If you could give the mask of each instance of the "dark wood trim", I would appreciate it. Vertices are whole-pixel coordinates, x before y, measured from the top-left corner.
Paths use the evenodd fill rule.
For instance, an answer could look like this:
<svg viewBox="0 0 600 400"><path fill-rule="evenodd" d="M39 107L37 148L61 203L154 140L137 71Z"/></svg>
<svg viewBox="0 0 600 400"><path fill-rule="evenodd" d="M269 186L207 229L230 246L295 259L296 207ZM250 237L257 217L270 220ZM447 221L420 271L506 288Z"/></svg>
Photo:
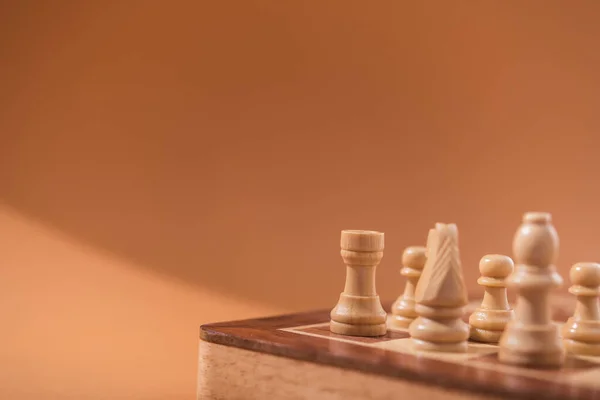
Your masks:
<svg viewBox="0 0 600 400"><path fill-rule="evenodd" d="M476 368L467 364L457 364L344 342L334 341L325 338L306 336L280 330L279 329L321 323L329 321L329 310L316 311L262 318L202 325L200 331L200 338L205 341L288 358L361 371L367 373L420 382L426 384L467 391L473 393L515 398L556 399L554 398L587 399L600 398L600 391L568 384L529 377L504 374L498 371ZM566 373L581 364L569 363L562 372L557 370L557 374Z"/></svg>

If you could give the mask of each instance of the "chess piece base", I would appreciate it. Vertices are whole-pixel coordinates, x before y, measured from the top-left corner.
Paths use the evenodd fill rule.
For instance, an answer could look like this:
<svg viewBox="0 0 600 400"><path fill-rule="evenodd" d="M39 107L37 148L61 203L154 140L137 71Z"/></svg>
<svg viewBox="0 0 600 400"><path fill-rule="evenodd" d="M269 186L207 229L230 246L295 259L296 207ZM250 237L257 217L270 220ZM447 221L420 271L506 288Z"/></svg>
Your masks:
<svg viewBox="0 0 600 400"><path fill-rule="evenodd" d="M587 343L581 342L574 340L568 339L564 339L563 342L566 352L571 354L591 356L600 356L600 343Z"/></svg>
<svg viewBox="0 0 600 400"><path fill-rule="evenodd" d="M501 363L516 365L523 367L554 368L559 368L564 364L565 355L563 351L548 353L525 353L516 351L512 349L501 349L498 356Z"/></svg>
<svg viewBox="0 0 600 400"><path fill-rule="evenodd" d="M580 320L572 317L567 320L562 329L562 337L564 338L586 343L600 343L600 321L592 320Z"/></svg>
<svg viewBox="0 0 600 400"><path fill-rule="evenodd" d="M564 364L565 357L565 353L562 342L559 335L559 327L553 323L549 325L526 325L509 323L500 341L500 347L498 355L499 361L503 363L523 366L528 367L536 367L557 368Z"/></svg>
<svg viewBox="0 0 600 400"><path fill-rule="evenodd" d="M411 323L409 330L410 336L416 339L434 343L456 343L465 341L466 342L469 336L469 326L459 318L441 319L433 319L420 316Z"/></svg>
<svg viewBox="0 0 600 400"><path fill-rule="evenodd" d="M408 328L410 324L418 316L415 311L415 303L413 299L407 299L403 296L400 296L393 304L391 310L392 314L390 317L390 325L395 327L402 328Z"/></svg>
<svg viewBox="0 0 600 400"><path fill-rule="evenodd" d="M341 324L356 325L381 325L385 326L387 315L381 304L379 296L358 296L345 293L341 293L337 304L330 314L331 320Z"/></svg>
<svg viewBox="0 0 600 400"><path fill-rule="evenodd" d="M391 315L389 319L389 324L391 327L408 329L411 323L413 322L415 318L412 318L399 315Z"/></svg>
<svg viewBox="0 0 600 400"><path fill-rule="evenodd" d="M508 323L514 318L514 312L512 309L504 310L499 310L478 308L469 316L469 324L477 329L496 331L503 331Z"/></svg>
<svg viewBox="0 0 600 400"><path fill-rule="evenodd" d="M475 341L487 343L498 343L503 333L506 326L514 317L514 311L510 309L508 310L495 310L478 308L469 318L470 332L470 338Z"/></svg>
<svg viewBox="0 0 600 400"><path fill-rule="evenodd" d="M471 325L470 332L470 339L474 341L485 343L497 343L500 341L503 331L501 330L488 330L476 328Z"/></svg>
<svg viewBox="0 0 600 400"><path fill-rule="evenodd" d="M423 340L417 339L413 337L412 342L414 350L419 351L443 352L460 353L466 353L468 349L468 341L454 342L431 342Z"/></svg>
<svg viewBox="0 0 600 400"><path fill-rule="evenodd" d="M337 322L332 320L330 323L330 331L333 333L350 336L363 336L368 337L381 336L385 335L387 331L387 327L385 323L381 324L364 324L356 325Z"/></svg>

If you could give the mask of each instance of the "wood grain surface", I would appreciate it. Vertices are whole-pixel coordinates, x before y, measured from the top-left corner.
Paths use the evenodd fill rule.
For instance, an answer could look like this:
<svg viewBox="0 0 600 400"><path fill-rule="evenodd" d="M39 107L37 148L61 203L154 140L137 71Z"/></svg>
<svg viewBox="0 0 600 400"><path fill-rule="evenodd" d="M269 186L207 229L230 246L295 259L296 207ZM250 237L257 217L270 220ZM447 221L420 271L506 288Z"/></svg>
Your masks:
<svg viewBox="0 0 600 400"><path fill-rule="evenodd" d="M327 322L329 318L329 310L309 312L256 319L203 325L199 333L202 341L298 360L325 365L442 388L462 391L471 394L517 398L561 398L584 399L600 398L600 390L563 381L548 379L548 374L568 374L572 372L595 368L600 372L600 364L587 363L578 359L570 359L561 370L553 371L539 370L540 377L545 373L546 379L538 379L535 372L522 375L495 370L494 368L480 368L470 365L469 361L461 363L451 363L429 358L378 348L363 346L357 343L330 340L326 335L336 335L323 333L322 337L295 334L281 329ZM555 299L553 319L564 322L569 315L570 304L568 300ZM389 340L399 337L396 332L390 332L379 340ZM494 356L480 357L485 362L496 363ZM391 304L384 304L387 310Z"/></svg>
<svg viewBox="0 0 600 400"><path fill-rule="evenodd" d="M366 400L386 400L391 399L430 400L441 398L445 400L499 400L499 397L477 394L469 394L459 390L454 390L439 386L424 385L419 382L363 373L358 371L276 356L203 341L200 343L197 400L262 400L266 399L289 400Z"/></svg>

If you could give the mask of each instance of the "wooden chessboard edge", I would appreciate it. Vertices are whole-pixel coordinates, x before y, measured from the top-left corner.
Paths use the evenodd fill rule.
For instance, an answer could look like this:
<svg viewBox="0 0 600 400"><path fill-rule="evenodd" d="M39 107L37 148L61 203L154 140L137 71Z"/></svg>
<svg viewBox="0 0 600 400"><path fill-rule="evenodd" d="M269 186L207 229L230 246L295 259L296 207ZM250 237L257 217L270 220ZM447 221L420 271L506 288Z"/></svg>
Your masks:
<svg viewBox="0 0 600 400"><path fill-rule="evenodd" d="M314 317L315 314L323 314L328 316L330 310L322 309L318 309L316 310L304 311L274 315L265 316L253 318L247 318L228 321L214 322L206 323L200 325L200 332L217 328L238 327L256 326L264 324L271 326L281 325L283 328L287 322L291 320L309 320Z"/></svg>
<svg viewBox="0 0 600 400"><path fill-rule="evenodd" d="M485 385L463 379L455 379L453 375L454 369L460 366L450 366L437 360L423 359L418 361L422 367L418 371L410 368L402 367L391 367L385 363L375 363L363 362L355 358L353 352L366 350L362 347L351 343L335 343L348 351L347 357L342 354L333 355L316 350L310 346L297 346L298 342L305 340L310 340L312 344L319 344L325 347L330 346L330 339L326 338L299 336L295 333L280 330L279 328L265 327L262 323L268 322L272 319L260 319L261 323L258 327L252 325L252 320L248 320L238 326L206 326L202 332L201 347L207 343L276 357L346 370L351 370L361 374L365 374L403 381L407 381L422 385L432 385L449 390L459 391L475 395L500 396L515 398L537 396L544 399L534 387L526 387L519 391L496 384ZM316 318L326 322L328 313L320 312L290 314L279 317L276 321L277 325L282 324L286 327L290 325L294 326L303 325L294 320L294 316L300 315L311 323L315 323ZM271 335L275 335L283 343L273 343ZM495 376L495 372L488 372ZM497 373L499 379L501 374Z"/></svg>
<svg viewBox="0 0 600 400"><path fill-rule="evenodd" d="M336 368L342 370L353 371L359 374L385 378L402 382L410 382L416 385L427 386L433 386L445 390L459 392L466 396L486 396L485 398L540 399L563 399L572 398L559 395L542 395L536 388L523 388L519 391L499 385L483 385L461 379L455 379L434 367L421 373L402 368L392 369L378 365L357 362L351 358L347 358L339 356L333 357L313 357L309 354L293 351L285 347L270 346L269 344L230 335L229 333L218 332L210 335L210 340L200 341L200 348L208 344L225 348L236 349L257 354L279 358L285 360L309 363L313 365ZM441 362L435 360L422 360L432 366ZM282 331L278 335L288 335L292 338L295 333ZM318 338L312 337L311 340L330 342L325 338ZM583 393L583 398L587 399L589 397ZM498 373L498 379L502 375Z"/></svg>
<svg viewBox="0 0 600 400"><path fill-rule="evenodd" d="M367 359L357 360L351 353L357 349L358 345L349 343L336 344L346 348L346 352L334 354L323 354L331 344L331 340L325 337L301 337L296 333L281 330L329 322L329 310L302 312L202 325L200 331L200 342L213 344L291 360L310 362L315 364L400 380L405 380L443 387L449 390L460 390L470 393L519 398L567 398L565 388L558 389L559 393L549 396L546 390L540 389L541 380L531 386L531 377L517 377L518 382L529 381L518 388L511 383L508 388L497 382L506 378L500 373L487 370L484 381L479 378L473 382L457 373L461 368L449 367L454 370L448 371L448 364L444 367L436 360L427 360L417 361L419 365L416 373L413 367L407 368L406 360L394 366L385 361L388 365L374 365ZM588 399L595 397L595 390L581 387L577 389L577 398ZM305 342L304 348L297 348L296 342ZM558 297L559 305L567 298ZM474 300L470 306L477 306L478 301ZM416 361L409 355L409 364ZM307 338L314 342L307 345ZM387 308L392 303L385 302Z"/></svg>
<svg viewBox="0 0 600 400"><path fill-rule="evenodd" d="M484 393L468 390L468 388L452 388L435 382L406 379L397 379L352 369L340 369L335 366L288 358L271 354L249 351L245 349L227 346L211 342L200 342L197 399L209 400L227 398L261 399L266 398L290 399L295 398L333 399L342 397L349 400L365 398L365 389L369 394L368 398L375 400L396 398L400 395L409 398L437 398L442 397L447 400L487 400L505 398L506 394L488 392ZM268 385L263 384L268 381Z"/></svg>
<svg viewBox="0 0 600 400"><path fill-rule="evenodd" d="M251 338L239 333L240 326L245 330L244 334L248 334L253 320L249 320L239 326L206 326L201 332L202 341L218 345L236 348L244 350L298 361L307 362L348 370L353 370L365 374L372 374L376 376L384 376L392 379L407 380L427 384L435 381L437 386L447 387L448 389L465 390L470 391L470 386L460 385L460 381L455 381L442 374L432 370L424 374L419 374L407 369L402 368L394 369L386 368L376 364L361 363L350 357L337 356L333 357L314 352L308 347L299 350L288 346L280 346L267 340L260 340L259 336L266 331L269 335L275 330L278 337L288 337L292 342L301 339L306 339L306 337L299 337L296 333L263 328L250 333ZM305 313L286 315L286 324L299 325L292 322L294 317ZM329 344L329 339L310 337L311 341ZM322 312L312 312L310 320L314 321L315 314L322 314ZM353 344L341 344L349 346L356 346Z"/></svg>

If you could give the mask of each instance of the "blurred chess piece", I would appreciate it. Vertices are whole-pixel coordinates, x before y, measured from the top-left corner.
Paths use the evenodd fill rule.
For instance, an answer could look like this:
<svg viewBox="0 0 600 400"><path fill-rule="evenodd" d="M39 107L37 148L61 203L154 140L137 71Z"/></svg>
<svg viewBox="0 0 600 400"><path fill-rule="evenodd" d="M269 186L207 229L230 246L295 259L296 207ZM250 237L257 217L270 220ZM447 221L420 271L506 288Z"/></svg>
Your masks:
<svg viewBox="0 0 600 400"><path fill-rule="evenodd" d="M465 305L468 301L466 287L463 276L458 246L458 231L455 224L444 224L438 223L429 232L427 243L427 260L415 292L415 310L418 316L410 325L409 330L414 347L417 351L466 352L468 348L469 327L462 319Z"/></svg>
<svg viewBox="0 0 600 400"><path fill-rule="evenodd" d="M494 254L484 256L479 263L479 269L482 276L478 279L477 283L485 288L485 292L481 306L474 311L469 318L470 330L470 338L475 341L491 343L497 343L499 340L508 322L514 317L514 313L508 304L506 285L504 281L513 271L514 263L510 257L503 255Z"/></svg>
<svg viewBox="0 0 600 400"><path fill-rule="evenodd" d="M600 307L598 299L600 295L600 264L596 263L577 263L570 269L570 278L572 285L568 291L578 297L574 314L566 323L563 327L563 341L566 351L573 354L596 356L600 356Z"/></svg>
<svg viewBox="0 0 600 400"><path fill-rule="evenodd" d="M396 300L392 306L392 315L390 319L390 325L399 328L407 328L417 316L415 309L415 289L417 285L426 261L426 249L422 246L415 246L406 248L403 254L402 261L403 267L400 272L401 275L407 278L404 293Z"/></svg>
<svg viewBox="0 0 600 400"><path fill-rule="evenodd" d="M558 235L552 223L550 213L529 212L524 214L522 223L515 235L513 242L513 249L516 265L515 270L506 281L508 287L518 291L514 319L508 323L499 343L499 362L530 367L558 368L564 363L565 354L557 325L552 322L550 305L548 299L549 291L560 286L563 282L555 267L559 244Z"/></svg>
<svg viewBox="0 0 600 400"><path fill-rule="evenodd" d="M376 267L380 262L383 256L384 244L384 233L374 231L352 230L344 230L341 234L341 255L346 265L346 278L344 291L340 294L339 302L331 312L330 330L334 333L355 336L381 336L387 332L386 319L387 315L381 304L380 299L376 291L375 279Z"/></svg>

